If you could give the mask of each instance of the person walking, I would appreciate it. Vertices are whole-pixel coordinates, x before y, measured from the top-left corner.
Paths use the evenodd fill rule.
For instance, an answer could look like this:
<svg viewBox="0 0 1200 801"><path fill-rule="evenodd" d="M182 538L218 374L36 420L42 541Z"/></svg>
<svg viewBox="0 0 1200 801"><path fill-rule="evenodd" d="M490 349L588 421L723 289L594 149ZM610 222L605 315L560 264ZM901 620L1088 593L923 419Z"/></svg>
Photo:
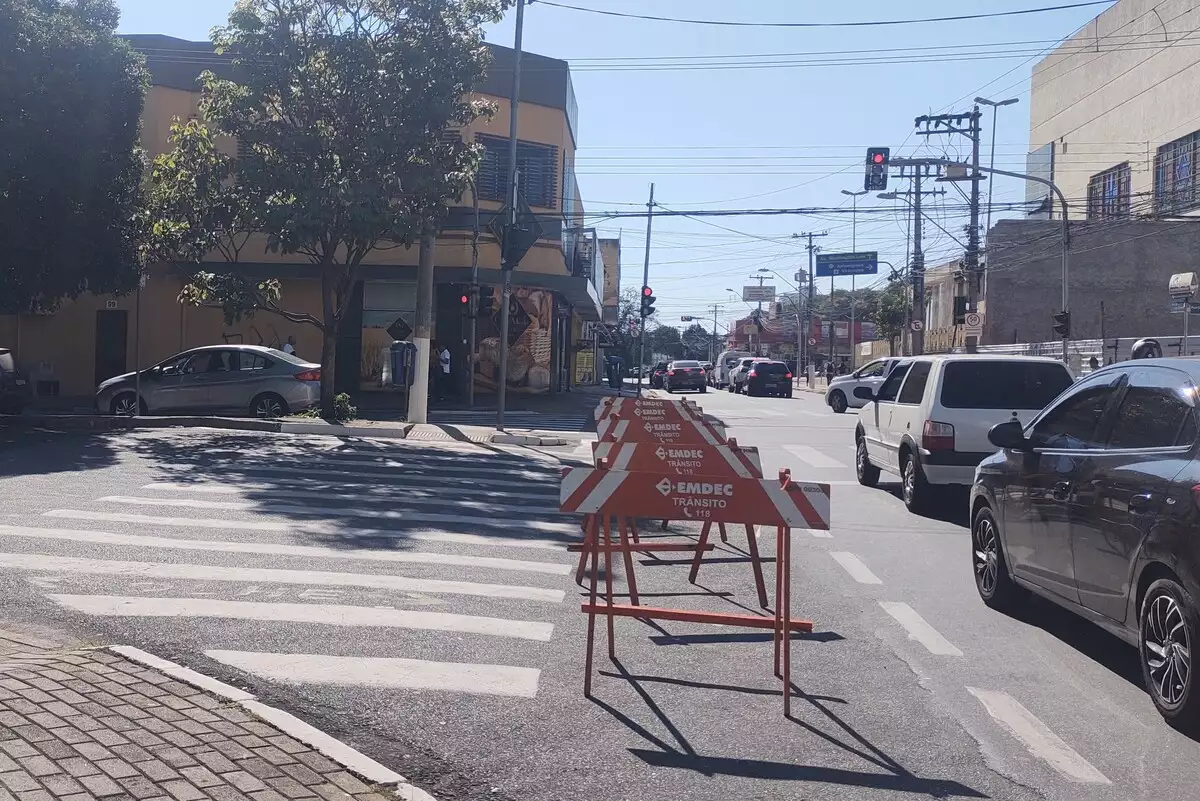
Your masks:
<svg viewBox="0 0 1200 801"><path fill-rule="evenodd" d="M438 396L438 400L445 400L452 389L452 382L451 355L449 349L440 345L436 345L438 357L437 377L439 381Z"/></svg>

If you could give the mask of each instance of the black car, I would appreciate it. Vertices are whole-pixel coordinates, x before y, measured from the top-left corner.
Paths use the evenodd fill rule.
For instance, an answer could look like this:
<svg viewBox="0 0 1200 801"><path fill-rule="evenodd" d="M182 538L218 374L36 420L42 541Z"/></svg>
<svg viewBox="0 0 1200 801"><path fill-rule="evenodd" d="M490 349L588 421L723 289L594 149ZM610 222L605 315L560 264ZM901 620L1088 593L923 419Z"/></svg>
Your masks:
<svg viewBox="0 0 1200 801"><path fill-rule="evenodd" d="M705 393L707 389L707 372L698 361L683 360L671 362L668 366L664 382L664 387L668 392L685 391L690 390Z"/></svg>
<svg viewBox="0 0 1200 801"><path fill-rule="evenodd" d="M651 389L663 387L668 367L668 362L659 362L654 365L650 374L649 385Z"/></svg>
<svg viewBox="0 0 1200 801"><path fill-rule="evenodd" d="M14 357L8 348L0 348L0 414L20 414L24 408L29 404L31 396L31 387L27 378L16 366Z"/></svg>
<svg viewBox="0 0 1200 801"><path fill-rule="evenodd" d="M766 395L775 395L781 397L792 397L793 391L792 373L784 362L760 360L753 363L745 377L744 383L745 393L751 396Z"/></svg>
<svg viewBox="0 0 1200 801"><path fill-rule="evenodd" d="M1190 656L1200 644L1200 449L1198 442L1197 387L1200 383L1200 360L1172 358L1129 361L1098 370L1067 389L1025 427L1012 420L992 427L988 439L1001 450L979 464L971 494L972 556L977 588L986 605L999 609L1011 608L1031 591L1072 611L1137 646L1146 687L1161 716L1185 729L1200 725L1200 685Z"/></svg>

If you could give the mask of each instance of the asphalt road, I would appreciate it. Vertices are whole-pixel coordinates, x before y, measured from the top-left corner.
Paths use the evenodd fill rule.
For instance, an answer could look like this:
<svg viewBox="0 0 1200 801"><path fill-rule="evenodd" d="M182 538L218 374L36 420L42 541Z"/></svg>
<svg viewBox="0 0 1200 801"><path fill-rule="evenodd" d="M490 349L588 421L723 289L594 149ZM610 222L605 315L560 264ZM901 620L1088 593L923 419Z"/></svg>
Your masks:
<svg viewBox="0 0 1200 801"><path fill-rule="evenodd" d="M910 796L1018 799L1193 799L1200 784L1200 746L1162 724L1139 685L1135 653L1114 639L1043 604L1018 621L986 610L974 593L963 510L951 507L937 520L910 516L887 486L871 491L853 482L853 413L837 417L806 392L789 401L722 394L693 396L744 444L759 445L768 474L780 467L833 484L833 536L794 535L793 608L816 623L813 635L795 641L794 719L783 719L769 638L735 629L619 620L616 665L600 650L592 702L581 693L585 625L565 543L574 539L575 522L553 511L559 465L579 455L570 449L545 450L190 431L94 436L37 432L0 434L0 618L52 624L98 641L134 644L253 690L345 739L443 799L886 799ZM640 558L636 570L647 603L719 610L756 610L742 536L733 535L690 586L678 557Z"/></svg>

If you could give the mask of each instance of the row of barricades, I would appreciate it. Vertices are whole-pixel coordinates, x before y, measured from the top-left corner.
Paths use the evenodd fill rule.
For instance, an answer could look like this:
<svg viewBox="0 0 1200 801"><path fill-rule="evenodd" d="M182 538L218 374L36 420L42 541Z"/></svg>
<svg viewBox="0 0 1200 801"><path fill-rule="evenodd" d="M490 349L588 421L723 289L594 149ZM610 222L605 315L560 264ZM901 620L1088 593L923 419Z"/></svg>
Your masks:
<svg viewBox="0 0 1200 801"><path fill-rule="evenodd" d="M791 632L813 630L811 621L790 618L790 537L792 529L829 529L830 491L827 484L793 481L789 471L780 471L777 479L765 479L757 450L739 446L719 423L709 420L696 405L684 400L606 398L596 409L598 440L593 446L594 467L564 469L560 489L560 511L582 513L583 540L576 548L580 553L575 579L582 584L589 559L591 564L588 599L580 608L589 617L584 692L591 696L596 615L607 619L609 656L615 658L614 618L629 617L770 629L774 632L774 674L784 682L784 714L790 714ZM776 528L776 578L773 616L712 612L643 606L640 602L632 555L640 552L693 551L689 581L695 583L704 555L715 548L708 540L715 524L723 541L727 541L726 523L745 526L752 569L760 606L770 609L758 544L756 526ZM641 519L702 523L699 539L674 542L640 537L637 521ZM628 588L629 604L614 603L612 561L617 553L622 555ZM598 582L601 556L604 562L604 603L600 603Z"/></svg>

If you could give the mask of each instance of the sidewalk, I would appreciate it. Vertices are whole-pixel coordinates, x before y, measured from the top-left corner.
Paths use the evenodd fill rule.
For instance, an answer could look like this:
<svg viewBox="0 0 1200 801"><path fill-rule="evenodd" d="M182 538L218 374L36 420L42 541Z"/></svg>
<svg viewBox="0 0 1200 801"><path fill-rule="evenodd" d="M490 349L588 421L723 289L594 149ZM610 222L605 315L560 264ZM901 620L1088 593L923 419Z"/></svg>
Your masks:
<svg viewBox="0 0 1200 801"><path fill-rule="evenodd" d="M94 648L58 635L0 630L0 799L27 801L89 801L93 799L152 801L214 801L308 799L316 801L376 801L431 798L390 770L289 715L253 700L251 695L130 648Z"/></svg>

